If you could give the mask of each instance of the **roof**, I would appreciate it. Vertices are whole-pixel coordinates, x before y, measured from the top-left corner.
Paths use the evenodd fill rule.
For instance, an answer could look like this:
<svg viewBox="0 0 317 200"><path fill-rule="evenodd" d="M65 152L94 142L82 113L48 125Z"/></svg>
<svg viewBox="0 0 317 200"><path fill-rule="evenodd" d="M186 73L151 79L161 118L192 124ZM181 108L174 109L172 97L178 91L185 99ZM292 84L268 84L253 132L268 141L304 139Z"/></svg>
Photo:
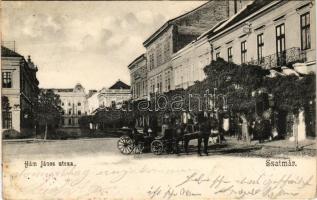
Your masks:
<svg viewBox="0 0 317 200"><path fill-rule="evenodd" d="M211 33L215 31L215 29L216 29L228 20L229 19L226 19L222 20L219 22L214 26L210 29L200 35L197 39L198 40Z"/></svg>
<svg viewBox="0 0 317 200"><path fill-rule="evenodd" d="M6 47L2 46L1 47L1 56L4 57L23 57L23 56L12 50Z"/></svg>
<svg viewBox="0 0 317 200"><path fill-rule="evenodd" d="M214 29L214 34L218 33L231 26L245 19L249 16L251 15L265 6L268 5L273 2L278 2L280 1L272 0L254 0L253 2L249 4L234 15L221 25L215 30Z"/></svg>
<svg viewBox="0 0 317 200"><path fill-rule="evenodd" d="M194 45L198 42L208 34L211 33L218 27L222 24L228 20L226 19L219 21L215 26L214 26L210 29L206 31L203 33L193 41L184 47L182 48L174 54L174 56L179 54L185 51ZM177 56L173 58L173 59L178 57Z"/></svg>
<svg viewBox="0 0 317 200"><path fill-rule="evenodd" d="M130 86L119 80L115 83L115 84L110 87L109 89L130 89Z"/></svg>
<svg viewBox="0 0 317 200"><path fill-rule="evenodd" d="M144 52L143 54L134 59L128 66L128 67L130 70L132 66L138 61L142 59L146 59Z"/></svg>
<svg viewBox="0 0 317 200"><path fill-rule="evenodd" d="M57 92L72 92L75 90L72 88L44 88L40 89L46 91L48 90L51 90Z"/></svg>
<svg viewBox="0 0 317 200"><path fill-rule="evenodd" d="M98 91L96 90L89 90L88 95L87 93L87 98L89 98L95 95L98 95Z"/></svg>
<svg viewBox="0 0 317 200"><path fill-rule="evenodd" d="M146 46L150 43L151 43L152 40L162 32L165 30L177 20L182 18L183 17L184 17L196 11L204 6L209 3L209 1L205 3L192 10L185 13L179 16L169 20L164 24L157 30L151 35L143 42L143 45Z"/></svg>

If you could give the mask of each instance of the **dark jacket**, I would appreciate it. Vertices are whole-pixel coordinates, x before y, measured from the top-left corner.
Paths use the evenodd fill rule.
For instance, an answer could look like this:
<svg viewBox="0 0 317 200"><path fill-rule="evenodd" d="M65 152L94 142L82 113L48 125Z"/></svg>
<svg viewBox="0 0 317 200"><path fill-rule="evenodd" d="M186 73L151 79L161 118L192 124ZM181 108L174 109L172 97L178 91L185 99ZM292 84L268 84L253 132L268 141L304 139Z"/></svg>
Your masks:
<svg viewBox="0 0 317 200"><path fill-rule="evenodd" d="M207 120L203 122L200 124L200 126L199 130L200 134L206 135L210 135L211 128L210 124Z"/></svg>

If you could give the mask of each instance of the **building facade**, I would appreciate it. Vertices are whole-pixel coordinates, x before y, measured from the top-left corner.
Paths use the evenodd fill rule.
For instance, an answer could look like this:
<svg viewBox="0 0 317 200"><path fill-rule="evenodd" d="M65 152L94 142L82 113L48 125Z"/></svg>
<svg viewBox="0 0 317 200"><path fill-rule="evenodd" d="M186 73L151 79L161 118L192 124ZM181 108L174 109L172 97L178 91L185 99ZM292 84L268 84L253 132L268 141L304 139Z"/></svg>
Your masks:
<svg viewBox="0 0 317 200"><path fill-rule="evenodd" d="M90 90L87 96L88 106L88 115L93 115L97 108L99 108L99 102L98 98L99 92L96 90Z"/></svg>
<svg viewBox="0 0 317 200"><path fill-rule="evenodd" d="M119 80L115 83L115 84L108 88L104 88L100 90L98 95L99 107L108 107L121 108L122 105L124 101L129 101L127 100L131 99L131 93L130 86Z"/></svg>
<svg viewBox="0 0 317 200"><path fill-rule="evenodd" d="M209 29L183 48L178 51L172 55L173 78L175 89L180 88L185 89L192 85L197 81L201 81L205 78L205 74L203 70L205 66L209 65L213 57L212 49L208 39L208 36L213 33L216 29L222 25L237 13L253 2L253 0L247 1L241 1L236 0L228 2L228 14L227 18L219 21L214 25L209 27Z"/></svg>
<svg viewBox="0 0 317 200"><path fill-rule="evenodd" d="M172 55L194 40L219 22L229 17L231 12L229 12L231 1L210 1L197 8L176 18L172 19L167 22L146 40L143 44L146 49L146 53L148 76L148 93L160 93L175 89L173 73Z"/></svg>
<svg viewBox="0 0 317 200"><path fill-rule="evenodd" d="M36 76L38 69L34 64L29 55L27 60L24 59L24 57L13 50L3 46L1 46L1 60L2 82L2 88L1 92L2 98L2 130L11 129L20 132L26 132L33 133L36 123L34 116L34 111L38 96L39 92L39 87L38 89L39 82Z"/></svg>
<svg viewBox="0 0 317 200"><path fill-rule="evenodd" d="M204 38L197 41L188 45L179 51L174 54L172 59L173 73L175 89L180 88L185 89L194 84L195 81L200 81L204 79L205 75L203 71L203 68L210 63L211 59L211 55L210 50L211 52L210 43L209 45L208 40L205 36Z"/></svg>
<svg viewBox="0 0 317 200"><path fill-rule="evenodd" d="M144 54L142 54L142 55L136 58L128 67L130 71L131 88L132 98L133 100L137 100L146 98L148 94L147 83L147 69L146 58Z"/></svg>
<svg viewBox="0 0 317 200"><path fill-rule="evenodd" d="M88 106L87 95L86 95L84 87L79 83L77 84L76 84L74 88L53 88L49 89L51 90L56 94L60 96L61 102L61 106L63 109L63 116L61 122L61 127L66 128L78 128L79 126L79 118L88 114Z"/></svg>
<svg viewBox="0 0 317 200"><path fill-rule="evenodd" d="M226 60L239 64L244 63L250 63L260 65L268 69L282 66L297 61L304 62L306 66L310 66L308 70L314 70L316 61L316 43L315 39L316 33L315 20L316 16L315 11L315 6L313 1L260 1L258 0L244 9L222 25L209 36L209 40L212 45L213 58L221 57Z"/></svg>
<svg viewBox="0 0 317 200"><path fill-rule="evenodd" d="M310 0L298 1L267 1L257 0L247 6L208 35L209 41L212 47L213 58L221 57L228 62L233 62L237 64L250 64L259 65L266 69L270 70L273 77L276 72L285 76L290 73L295 74L307 74L310 72L316 72L316 13L315 2ZM306 123L304 116L309 116L314 119L314 105L310 105L307 111L301 110L299 114L298 123L294 123L295 118L292 112L279 116L277 125L288 127L287 136L293 140L297 130L298 140L302 140L309 136L315 137L315 122L313 121Z"/></svg>
<svg viewBox="0 0 317 200"><path fill-rule="evenodd" d="M238 64L245 63L260 65L266 68L274 68L294 62L298 61L306 63L294 67L301 72L306 73L314 70L315 63L316 59L315 54L315 40L316 30L314 21L315 17L314 4L310 1L296 1L292 2L268 1L257 0L255 1L245 1L239 2L230 0L229 9L231 17L221 21L189 44L172 55L173 77L175 88L186 88L194 84L195 81L200 81L204 79L204 75L203 68L210 63L211 60L221 57L228 61L233 62ZM298 30L288 32L287 28L293 30L293 24ZM296 9L291 8L296 7Z"/></svg>
<svg viewBox="0 0 317 200"><path fill-rule="evenodd" d="M208 34L214 31L214 29L218 27L228 19L226 19L219 22L213 27L201 35L196 39L177 52L172 55L172 60L174 83L175 89L180 88L186 89L197 81L201 81L205 78L205 74L203 70L206 65L210 64L212 57L211 46L208 39Z"/></svg>

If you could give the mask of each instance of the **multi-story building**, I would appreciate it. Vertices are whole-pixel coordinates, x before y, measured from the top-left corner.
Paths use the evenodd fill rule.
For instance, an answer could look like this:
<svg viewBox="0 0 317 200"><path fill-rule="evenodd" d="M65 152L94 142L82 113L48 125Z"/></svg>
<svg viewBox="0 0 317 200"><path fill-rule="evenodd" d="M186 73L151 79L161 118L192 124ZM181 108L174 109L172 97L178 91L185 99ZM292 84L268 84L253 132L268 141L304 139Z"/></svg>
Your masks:
<svg viewBox="0 0 317 200"><path fill-rule="evenodd" d="M91 115L95 112L98 107L99 109L99 102L98 98L99 92L96 90L89 90L89 92L87 96L88 106L88 114Z"/></svg>
<svg viewBox="0 0 317 200"><path fill-rule="evenodd" d="M186 89L187 88L195 83L195 81L202 81L205 77L204 73L203 68L210 63L212 59L211 46L208 40L207 34L211 32L227 20L223 20L218 23L212 28L204 33L196 39L177 52L172 55L172 60L174 83L175 89L180 88Z"/></svg>
<svg viewBox="0 0 317 200"><path fill-rule="evenodd" d="M27 60L21 55L13 50L3 46L1 46L1 60L2 82L1 89L2 101L2 105L6 104L6 106L2 108L2 126L3 130L9 129L13 129L19 132L28 132L33 133L36 123L34 116L34 107L36 103L39 92L39 87L38 89L39 82L36 76L37 68L31 60L29 55Z"/></svg>
<svg viewBox="0 0 317 200"><path fill-rule="evenodd" d="M213 58L212 49L210 44L208 40L208 36L214 32L216 28L217 28L226 22L228 18L219 21L207 30L194 40L178 51L172 55L173 78L175 89L179 88L183 88L185 89L192 85L197 81L202 81L205 77L204 73L203 68L210 63ZM231 17L237 13L245 7L253 2L253 0L247 1L239 1L236 0L228 2L228 16L226 17Z"/></svg>
<svg viewBox="0 0 317 200"><path fill-rule="evenodd" d="M175 88L173 78L172 54L178 51L215 25L219 22L227 18L235 12L230 11L230 5L236 2L237 6L241 4L236 1L228 1L210 1L191 11L168 21L146 40L143 44L146 49L146 54L148 74L148 94L156 92L160 93L168 91Z"/></svg>
<svg viewBox="0 0 317 200"><path fill-rule="evenodd" d="M131 93L130 86L119 80L115 83L115 84L108 88L104 88L100 90L98 95L99 107L110 107L119 108L121 107L123 102L128 100L131 99Z"/></svg>
<svg viewBox="0 0 317 200"><path fill-rule="evenodd" d="M297 61L302 62L309 66L308 70L314 70L316 63L316 42L315 38L316 34L315 21L316 16L314 2L309 0L299 1L270 1L256 0L240 12L217 28L213 33L209 34L209 40L211 44L214 58L221 57L227 60L238 64L245 63L257 64L269 69L286 65Z"/></svg>
<svg viewBox="0 0 317 200"><path fill-rule="evenodd" d="M44 89L47 90L51 90L56 94L60 96L61 102L61 106L63 109L63 116L61 121L61 125L63 128L74 127L74 128L79 127L79 125L78 121L80 117L87 115L88 111L88 103L87 98L84 87L79 83L77 84L76 84L74 88L58 88Z"/></svg>
<svg viewBox="0 0 317 200"><path fill-rule="evenodd" d="M306 74L316 70L316 13L315 2L310 0L296 1L273 1L255 0L254 2L243 9L214 30L212 33L208 34L209 41L212 46L213 58L221 57L229 62L233 62L238 64L245 63L259 65L266 69L268 69L272 72L271 77L278 71L285 75L291 72L294 74ZM292 128L287 132L288 136L294 136L293 130L298 130L298 139L305 139L307 135L315 137L314 127L315 122L305 123L304 114L305 111L300 111L299 118L299 123ZM278 121L279 126L286 126L286 119L293 119L293 112L289 112L287 116L279 116ZM315 115L313 102L306 114ZM292 65L292 69L288 68ZM307 126L311 128L307 130Z"/></svg>
<svg viewBox="0 0 317 200"><path fill-rule="evenodd" d="M131 86L132 98L133 100L137 100L146 98L147 96L147 71L146 58L144 54L143 54L138 57L131 63L130 63L128 67L130 71Z"/></svg>

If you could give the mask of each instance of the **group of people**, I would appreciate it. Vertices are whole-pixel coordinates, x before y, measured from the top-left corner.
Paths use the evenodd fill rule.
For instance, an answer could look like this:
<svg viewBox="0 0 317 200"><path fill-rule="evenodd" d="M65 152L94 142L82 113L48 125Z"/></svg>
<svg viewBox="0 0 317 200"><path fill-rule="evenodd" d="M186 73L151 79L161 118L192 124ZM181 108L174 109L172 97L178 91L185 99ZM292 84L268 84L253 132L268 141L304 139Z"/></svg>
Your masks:
<svg viewBox="0 0 317 200"><path fill-rule="evenodd" d="M201 115L199 115L192 120L191 119L186 123L182 123L180 119L175 119L172 123L169 118L164 118L163 121L161 130L156 136L160 138L172 141L171 146L172 144L173 152L179 155L180 152L179 143L183 141L184 143L184 147L185 153L189 153L188 149L189 141L193 139L198 139L198 154L200 155L204 154L208 155L208 145L210 136L215 136L219 137L218 142L222 142L224 139L223 134L221 134L220 128L218 120L214 117L208 117ZM149 128L145 128L144 133L149 134L146 130L150 130ZM203 148L201 147L203 143Z"/></svg>
<svg viewBox="0 0 317 200"><path fill-rule="evenodd" d="M241 116L237 116L232 120L232 124L230 127L229 134L230 136L234 136L239 140L249 141L254 140L258 140L260 144L261 143L265 141L264 140L272 136L272 124L270 120L266 118L258 116L255 119L251 120L247 120L247 118L243 115L239 115Z"/></svg>
<svg viewBox="0 0 317 200"><path fill-rule="evenodd" d="M248 124L246 119L242 117L238 117L239 121L234 121L227 116L223 117L220 121L213 115L207 117L203 114L200 114L193 119L189 119L187 123L182 123L180 119L176 119L172 120L169 118L164 118L161 128L161 131L157 131L154 127L151 128L147 126L144 127L143 132L143 136L166 140L170 141L170 149L173 149L173 153L179 154L180 152L179 143L183 141L185 153L189 153L188 149L189 141L193 139L197 139L198 145L197 151L198 155L202 155L202 153L208 155L208 145L210 137L216 137L217 142L221 144L225 139L224 135L236 135L238 140L251 140L251 136L260 140L258 141L262 143L266 135L270 133L269 126L270 128L269 121L258 118ZM233 126L232 121L234 124Z"/></svg>

